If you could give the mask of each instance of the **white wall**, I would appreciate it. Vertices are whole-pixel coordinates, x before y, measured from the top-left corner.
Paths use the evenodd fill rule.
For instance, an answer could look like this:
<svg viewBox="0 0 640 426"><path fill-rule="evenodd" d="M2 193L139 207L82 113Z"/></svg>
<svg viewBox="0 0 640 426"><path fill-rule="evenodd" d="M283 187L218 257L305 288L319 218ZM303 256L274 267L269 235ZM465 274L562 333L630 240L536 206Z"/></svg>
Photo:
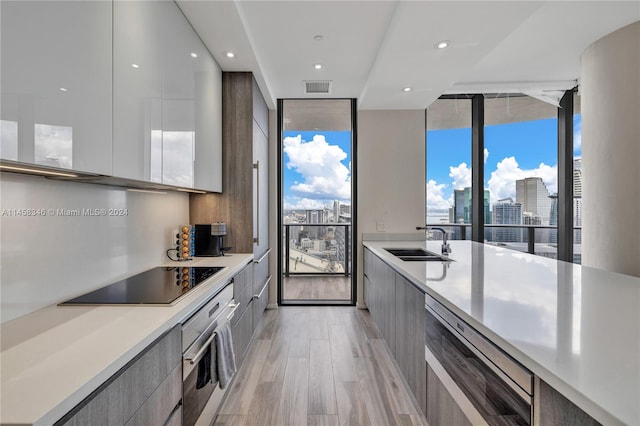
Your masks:
<svg viewBox="0 0 640 426"><path fill-rule="evenodd" d="M640 276L640 233L637 228L640 218L640 199L638 192L640 179L640 22L636 22L601 39L586 49L581 58L581 84L583 183L583 221L582 264L610 271Z"/></svg>
<svg viewBox="0 0 640 426"><path fill-rule="evenodd" d="M425 225L425 110L358 110L358 138L357 153L358 157L357 218L358 233L356 243L358 254L357 293L359 307L364 303L362 277L362 234L379 232L377 224L383 224L386 233L415 233L415 227Z"/></svg>
<svg viewBox="0 0 640 426"><path fill-rule="evenodd" d="M169 192L165 195L134 192L100 185L57 181L39 177L2 173L0 184L1 196L1 234L0 261L1 323L52 304L57 303L166 262L166 250L174 245L173 230L188 222L188 194ZM52 213L51 209L106 209L106 216L64 216ZM47 216L15 216L13 209L45 209ZM108 216L109 209L127 209L124 216Z"/></svg>

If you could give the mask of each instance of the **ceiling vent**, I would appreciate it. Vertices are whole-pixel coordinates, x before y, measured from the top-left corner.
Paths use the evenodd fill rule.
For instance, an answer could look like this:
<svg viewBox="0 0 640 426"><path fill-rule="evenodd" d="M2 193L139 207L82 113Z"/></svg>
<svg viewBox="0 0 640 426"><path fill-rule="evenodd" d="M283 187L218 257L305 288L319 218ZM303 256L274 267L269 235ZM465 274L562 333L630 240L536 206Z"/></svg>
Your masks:
<svg viewBox="0 0 640 426"><path fill-rule="evenodd" d="M304 81L304 94L331 94L331 89L332 81L328 81Z"/></svg>

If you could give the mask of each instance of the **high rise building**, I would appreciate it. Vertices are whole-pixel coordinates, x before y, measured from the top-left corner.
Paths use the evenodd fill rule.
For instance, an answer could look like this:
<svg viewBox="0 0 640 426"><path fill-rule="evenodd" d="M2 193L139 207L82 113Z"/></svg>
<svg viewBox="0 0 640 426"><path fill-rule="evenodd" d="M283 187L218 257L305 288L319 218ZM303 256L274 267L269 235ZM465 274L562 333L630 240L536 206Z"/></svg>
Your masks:
<svg viewBox="0 0 640 426"><path fill-rule="evenodd" d="M306 223L311 224L321 224L328 223L329 209L319 209L311 210L309 209L305 211L306 217Z"/></svg>
<svg viewBox="0 0 640 426"><path fill-rule="evenodd" d="M522 225L522 205L519 203L515 203L511 197L499 200L497 203L493 204L492 219L492 224L518 225ZM495 242L518 242L522 241L522 228L493 228L493 237Z"/></svg>
<svg viewBox="0 0 640 426"><path fill-rule="evenodd" d="M462 190L463 194L463 215L464 223L472 223L472 194L471 187L467 187ZM492 221L490 207L490 193L488 189L484 189L484 212L485 224L491 224ZM454 201L458 202L458 195L457 192L454 196ZM456 206L456 212L458 209L456 204Z"/></svg>
<svg viewBox="0 0 640 426"><path fill-rule="evenodd" d="M342 203L336 199L333 204L333 223L351 223L351 205Z"/></svg>
<svg viewBox="0 0 640 426"><path fill-rule="evenodd" d="M523 214L527 212L539 217L542 225L548 225L550 221L552 200L549 196L549 192L541 177L530 177L524 179L516 180L516 202L522 204Z"/></svg>
<svg viewBox="0 0 640 426"><path fill-rule="evenodd" d="M558 225L558 195L559 194L555 193L550 196L551 202L551 209L550 214L549 225L557 227ZM546 234L550 243L557 244L558 240L557 235L557 230L552 230L547 229L543 230L539 230L538 234L542 233L541 232Z"/></svg>
<svg viewBox="0 0 640 426"><path fill-rule="evenodd" d="M454 205L451 210L450 215L450 223L454 223L458 224L465 223L465 190L454 190ZM462 239L462 229L457 226L454 230L454 234L452 238L456 240Z"/></svg>
<svg viewBox="0 0 640 426"><path fill-rule="evenodd" d="M523 210L522 217L522 224L525 225L541 225L542 223L542 219L541 217L530 212L524 212Z"/></svg>
<svg viewBox="0 0 640 426"><path fill-rule="evenodd" d="M573 169L573 197L574 226L581 228L582 224L582 176L583 178L582 169L582 158L574 158ZM577 244L581 244L581 229L576 229L574 232L574 242Z"/></svg>
<svg viewBox="0 0 640 426"><path fill-rule="evenodd" d="M573 163L573 194L574 198L581 198L582 194L582 158L574 158Z"/></svg>

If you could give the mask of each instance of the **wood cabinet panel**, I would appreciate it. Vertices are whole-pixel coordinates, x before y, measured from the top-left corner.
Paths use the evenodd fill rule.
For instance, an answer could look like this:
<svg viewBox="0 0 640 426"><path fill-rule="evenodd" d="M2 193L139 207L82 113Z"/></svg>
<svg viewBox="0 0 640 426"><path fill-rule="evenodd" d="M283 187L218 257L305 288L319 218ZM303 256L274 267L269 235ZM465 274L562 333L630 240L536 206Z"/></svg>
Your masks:
<svg viewBox="0 0 640 426"><path fill-rule="evenodd" d="M254 119L260 127L264 134L268 135L269 129L268 107L264 99L257 83L254 78L253 83L253 95L252 99L253 105L253 115Z"/></svg>
<svg viewBox="0 0 640 426"><path fill-rule="evenodd" d="M425 321L424 294L403 277L396 273L396 360L406 380L422 411L426 413L426 377L425 350Z"/></svg>
<svg viewBox="0 0 640 426"><path fill-rule="evenodd" d="M160 385L126 424L128 426L162 425L166 420L170 418L175 408L181 399L182 395L182 367L179 363L164 381Z"/></svg>
<svg viewBox="0 0 640 426"><path fill-rule="evenodd" d="M252 337L253 331L253 303L250 303L249 307L244 312L240 314L237 322L232 328L233 343L237 366L239 367L243 360Z"/></svg>
<svg viewBox="0 0 640 426"><path fill-rule="evenodd" d="M268 254L254 261L254 295L260 292L264 284L269 277L269 259L270 255Z"/></svg>
<svg viewBox="0 0 640 426"><path fill-rule="evenodd" d="M426 415L427 421L430 426L446 426L450 425L465 426L471 426L471 423L457 404L455 400L449 393L445 387L431 368L427 366L427 406Z"/></svg>
<svg viewBox="0 0 640 426"><path fill-rule="evenodd" d="M251 302L254 294L253 291L253 263L249 263L237 274L233 277L234 287L234 295L235 303L239 303L240 305L236 311L236 315L232 319L232 324L236 324Z"/></svg>
<svg viewBox="0 0 640 426"><path fill-rule="evenodd" d="M264 111L266 107L251 72L223 72L222 77L222 111L223 175L222 194L191 194L190 199L190 223L212 223L218 221L228 223L228 233L225 239L225 244L232 247L232 252L245 253L253 253L257 258L266 252L268 245L268 129L263 129L254 115L254 111ZM257 172L252 165L259 161L260 165ZM260 244L256 246L253 238L258 236ZM260 186L257 179L258 172ZM268 121L268 109L266 115ZM259 212L260 221L257 216Z"/></svg>
<svg viewBox="0 0 640 426"><path fill-rule="evenodd" d="M268 286L270 281L270 277L268 277L266 282L263 284L263 288L258 292L254 295L253 308L254 309L253 316L253 322L254 320L253 328L255 332L263 316L265 310L268 304L268 297L269 299L268 290Z"/></svg>
<svg viewBox="0 0 640 426"><path fill-rule="evenodd" d="M150 346L128 365L123 368L56 424L77 425L123 425L131 418L177 367L180 372L181 352L181 326L176 326L170 331ZM170 413L177 403L176 400L167 412Z"/></svg>
<svg viewBox="0 0 640 426"><path fill-rule="evenodd" d="M385 340L392 354L395 356L396 346L396 330L395 323L396 319L395 288L395 272L387 265L383 261L376 257L374 270L375 270L374 279L376 282L378 300L377 304L380 308L379 323L378 325Z"/></svg>
<svg viewBox="0 0 640 426"><path fill-rule="evenodd" d="M566 398L545 382L536 377L536 387L535 391L536 395L535 405L534 424L542 426L547 425L580 426L593 426L601 424L598 422Z"/></svg>

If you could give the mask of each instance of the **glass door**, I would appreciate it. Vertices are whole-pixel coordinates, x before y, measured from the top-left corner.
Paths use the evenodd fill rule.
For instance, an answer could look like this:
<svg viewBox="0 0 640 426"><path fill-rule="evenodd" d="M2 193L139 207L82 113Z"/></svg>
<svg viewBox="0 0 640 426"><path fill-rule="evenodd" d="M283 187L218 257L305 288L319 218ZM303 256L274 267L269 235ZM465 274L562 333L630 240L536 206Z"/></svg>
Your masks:
<svg viewBox="0 0 640 426"><path fill-rule="evenodd" d="M353 263L352 254L353 229L352 214L354 210L352 195L352 155L354 143L353 120L354 101L349 99L292 99L279 101L279 110L281 145L279 174L280 180L280 256L279 303L284 304L353 304L355 300L352 267Z"/></svg>

